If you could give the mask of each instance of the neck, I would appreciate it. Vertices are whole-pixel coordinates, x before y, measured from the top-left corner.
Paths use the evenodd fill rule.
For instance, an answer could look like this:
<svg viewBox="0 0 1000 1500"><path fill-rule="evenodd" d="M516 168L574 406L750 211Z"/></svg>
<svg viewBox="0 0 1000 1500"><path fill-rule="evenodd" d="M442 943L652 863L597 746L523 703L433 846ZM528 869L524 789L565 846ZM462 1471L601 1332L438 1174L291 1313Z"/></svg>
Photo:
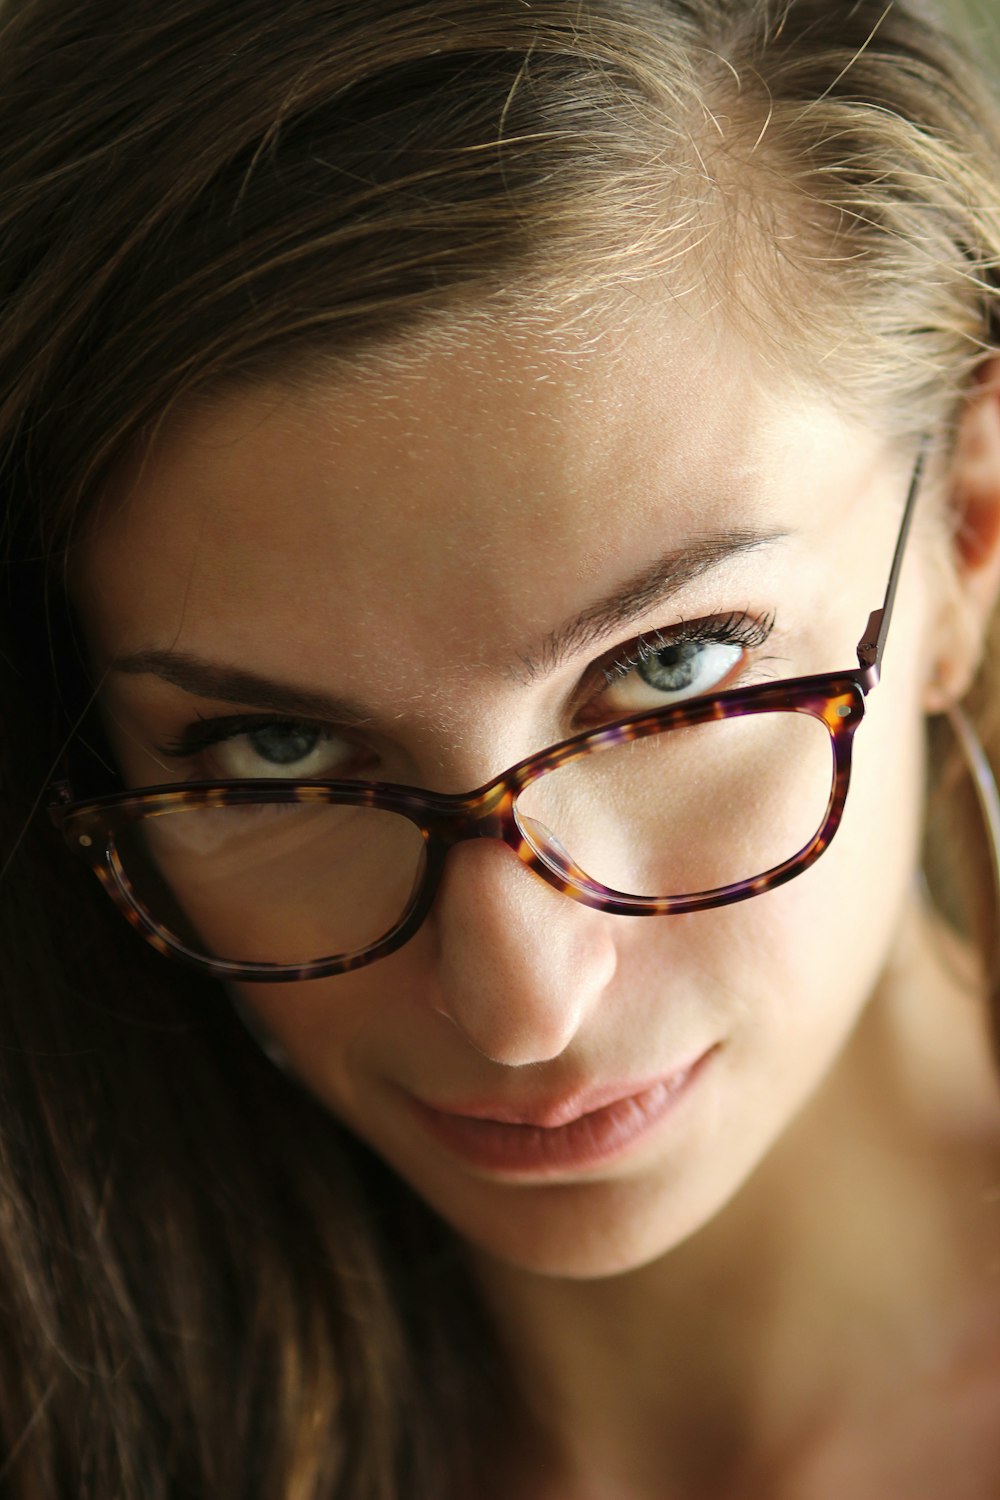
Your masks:
<svg viewBox="0 0 1000 1500"><path fill-rule="evenodd" d="M1000 1105L973 968L960 943L914 908L880 987L822 1087L739 1193L717 1217L666 1256L631 1273L595 1282L559 1281L484 1261L478 1268L536 1418L551 1482L542 1492L585 1500L664 1498L667 1474L678 1495L711 1494L740 1475L764 1477L787 1462L832 1412L898 1384L901 1370L948 1361L982 1315L994 1215L987 1198L1000 1140Z"/></svg>

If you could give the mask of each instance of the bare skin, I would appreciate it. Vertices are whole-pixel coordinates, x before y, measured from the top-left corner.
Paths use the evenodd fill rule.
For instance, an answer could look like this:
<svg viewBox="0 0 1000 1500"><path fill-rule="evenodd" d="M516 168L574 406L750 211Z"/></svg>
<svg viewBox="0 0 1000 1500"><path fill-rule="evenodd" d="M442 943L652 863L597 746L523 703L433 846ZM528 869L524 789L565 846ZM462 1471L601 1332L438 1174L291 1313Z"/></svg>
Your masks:
<svg viewBox="0 0 1000 1500"><path fill-rule="evenodd" d="M986 1043L981 979L962 979L916 897L924 715L961 693L974 669L1000 581L1000 404L986 381L969 407L954 464L929 480L932 506L954 509L960 542L942 567L943 531L923 518L904 572L885 669L872 703L842 831L813 870L768 895L689 919L623 919L576 905L525 870L510 851L484 842L455 850L433 912L408 946L366 970L301 986L245 985L240 995L306 1086L401 1173L468 1243L538 1426L517 1493L545 1500L786 1500L992 1500L1000 1483L995 1437L1000 1351L995 1325L1000 1107ZM745 348L665 314L571 357L504 336L328 390L245 392L168 428L80 556L77 586L119 755L131 783L262 773L245 732L184 765L162 749L192 720L259 709L116 666L129 653L174 651L358 705L367 776L463 792L576 729L647 705L628 677L596 692L593 648L548 662L552 633L668 547L734 526L774 537L621 627L609 644L626 648L637 632L746 609L778 612L769 644L740 665L776 677L848 667L869 611L880 603L912 456L804 391L773 388ZM415 1124L412 1105L476 1099L517 1110L527 1098L647 1078L711 1047L712 1062L682 1111L617 1160L544 1178L474 1168ZM335 775L341 722L331 719L312 757L281 774Z"/></svg>

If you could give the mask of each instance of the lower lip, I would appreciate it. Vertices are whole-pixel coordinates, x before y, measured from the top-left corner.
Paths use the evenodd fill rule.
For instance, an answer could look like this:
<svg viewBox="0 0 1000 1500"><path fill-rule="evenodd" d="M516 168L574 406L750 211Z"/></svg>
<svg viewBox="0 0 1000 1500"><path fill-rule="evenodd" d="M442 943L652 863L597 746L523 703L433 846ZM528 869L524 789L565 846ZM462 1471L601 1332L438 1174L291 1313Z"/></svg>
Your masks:
<svg viewBox="0 0 1000 1500"><path fill-rule="evenodd" d="M601 1166L618 1158L650 1136L690 1095L716 1048L712 1048L682 1073L664 1079L633 1096L625 1098L555 1128L513 1124L443 1112L414 1101L417 1116L436 1139L475 1168L489 1172L544 1177Z"/></svg>

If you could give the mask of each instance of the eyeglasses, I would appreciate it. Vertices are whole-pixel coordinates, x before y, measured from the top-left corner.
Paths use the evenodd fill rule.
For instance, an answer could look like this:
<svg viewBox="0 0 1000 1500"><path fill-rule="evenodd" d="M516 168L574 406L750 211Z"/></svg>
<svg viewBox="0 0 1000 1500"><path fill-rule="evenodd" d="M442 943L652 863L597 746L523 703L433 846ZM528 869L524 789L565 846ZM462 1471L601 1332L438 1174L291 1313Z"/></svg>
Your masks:
<svg viewBox="0 0 1000 1500"><path fill-rule="evenodd" d="M393 952L414 935L431 908L450 849L467 839L503 841L525 865L562 893L600 911L633 916L689 913L740 901L773 889L809 868L829 846L842 820L850 776L853 739L878 679L903 557L924 464L924 443L912 474L883 607L873 612L857 649L859 668L722 691L583 732L527 758L483 787L461 796L386 783L330 780L240 780L151 787L76 802L67 781L49 787L49 812L72 849L86 858L111 898L133 926L160 952L218 977L269 982L319 978L353 971Z"/></svg>

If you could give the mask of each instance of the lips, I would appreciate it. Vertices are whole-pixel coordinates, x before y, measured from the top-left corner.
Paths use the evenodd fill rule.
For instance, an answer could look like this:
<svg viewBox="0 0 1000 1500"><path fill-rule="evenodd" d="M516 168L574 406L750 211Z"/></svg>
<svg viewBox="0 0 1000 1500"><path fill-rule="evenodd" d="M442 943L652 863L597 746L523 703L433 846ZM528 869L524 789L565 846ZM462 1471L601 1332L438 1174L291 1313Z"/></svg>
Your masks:
<svg viewBox="0 0 1000 1500"><path fill-rule="evenodd" d="M413 1100L417 1117L437 1140L477 1168L493 1172L535 1175L552 1175L599 1165L616 1158L650 1134L691 1093L717 1047L713 1046L682 1066L649 1082L606 1085L516 1108L499 1102L471 1101L458 1106L433 1106Z"/></svg>

